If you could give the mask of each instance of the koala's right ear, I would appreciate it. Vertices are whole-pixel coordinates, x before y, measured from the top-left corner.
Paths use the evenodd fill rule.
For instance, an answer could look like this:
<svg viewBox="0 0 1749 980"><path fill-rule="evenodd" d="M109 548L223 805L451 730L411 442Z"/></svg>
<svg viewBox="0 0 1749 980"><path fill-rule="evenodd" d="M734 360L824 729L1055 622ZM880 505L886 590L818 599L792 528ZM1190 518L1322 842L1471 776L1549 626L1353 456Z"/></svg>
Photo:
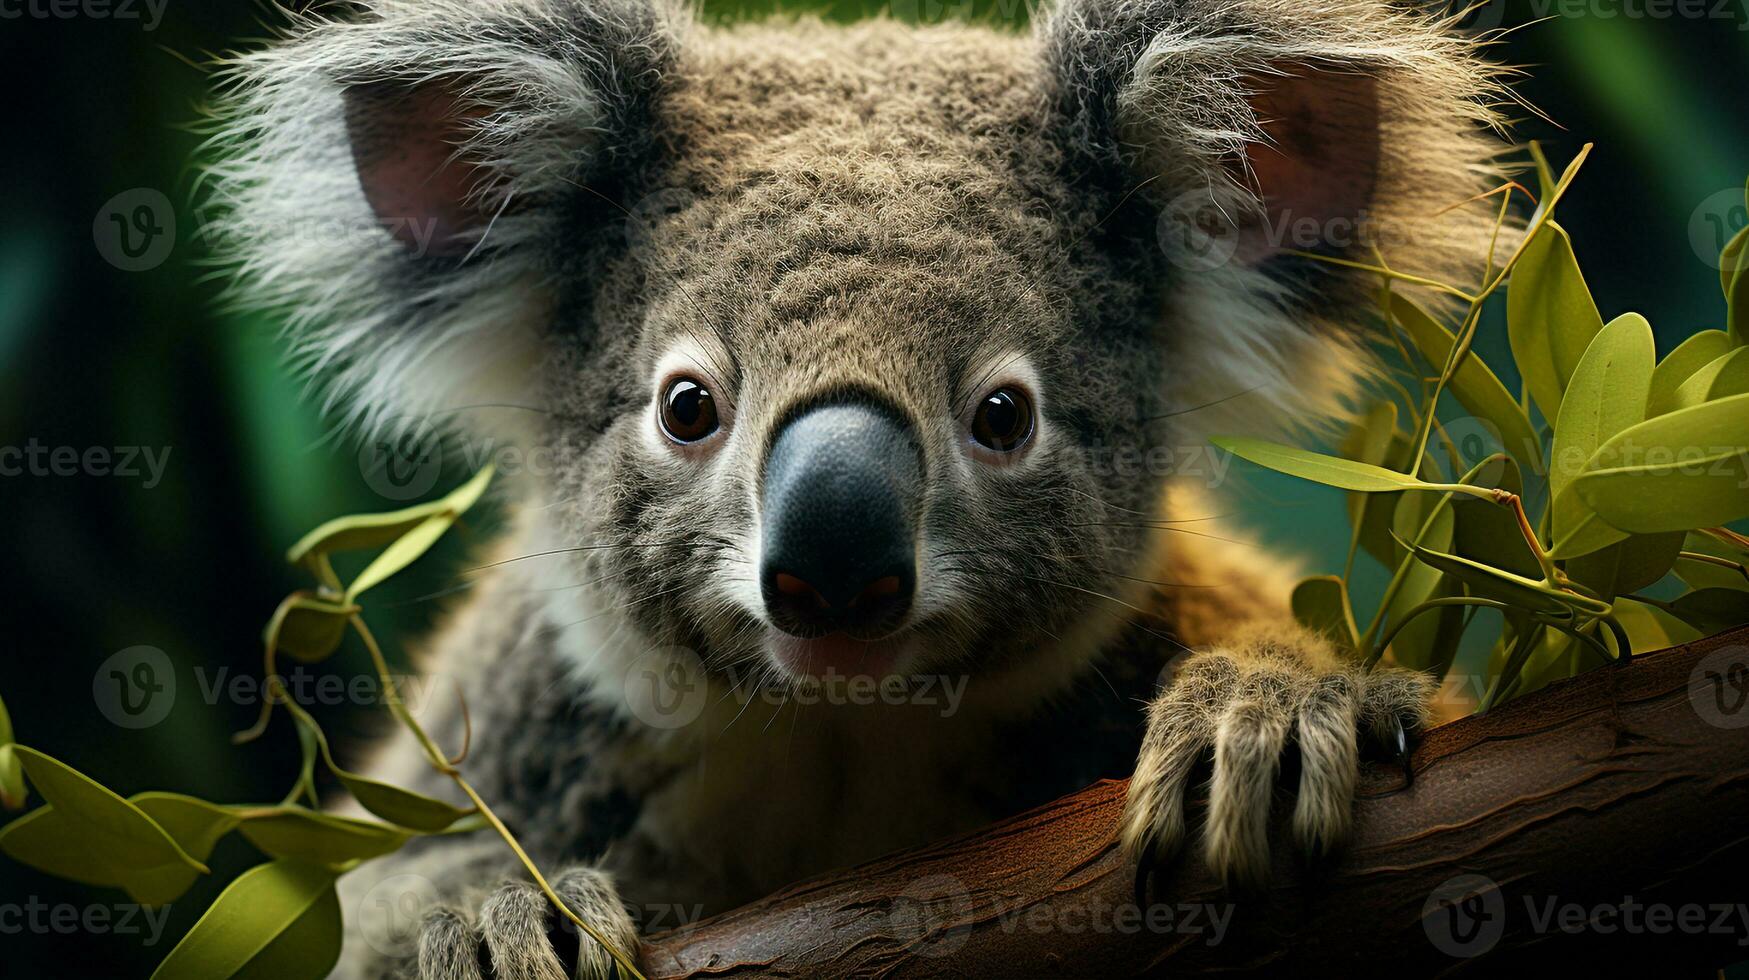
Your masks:
<svg viewBox="0 0 1749 980"><path fill-rule="evenodd" d="M328 383L332 399L365 429L382 431L441 424L465 405L528 401L528 372L551 312L551 275L579 229L576 216L595 202L584 185L608 181L635 164L653 142L652 107L661 79L676 59L681 17L664 0L371 0L360 18L300 17L282 41L223 63L206 179L214 214L203 223L219 256L234 268L238 301L286 315L299 357Z"/></svg>

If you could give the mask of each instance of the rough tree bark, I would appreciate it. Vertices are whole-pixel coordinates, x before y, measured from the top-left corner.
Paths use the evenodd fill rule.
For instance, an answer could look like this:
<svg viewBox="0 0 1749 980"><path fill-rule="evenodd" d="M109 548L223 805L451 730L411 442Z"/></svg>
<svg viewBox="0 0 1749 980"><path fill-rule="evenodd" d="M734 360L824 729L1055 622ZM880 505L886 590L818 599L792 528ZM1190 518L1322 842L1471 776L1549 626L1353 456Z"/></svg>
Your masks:
<svg viewBox="0 0 1749 980"><path fill-rule="evenodd" d="M760 902L647 940L642 961L648 977L839 977L1101 976L1204 973L1342 973L1385 968L1411 976L1498 968L1656 968L1662 976L1749 960L1749 846L1749 631L1740 631L1567 680L1494 712L1431 730L1412 754L1410 786L1399 768L1373 767L1362 777L1353 844L1329 866L1309 870L1278 837L1275 885L1264 896L1228 897L1192 854L1154 886L1151 914L1133 904L1133 871L1113 846L1126 784L1109 781L976 833L792 887Z"/></svg>

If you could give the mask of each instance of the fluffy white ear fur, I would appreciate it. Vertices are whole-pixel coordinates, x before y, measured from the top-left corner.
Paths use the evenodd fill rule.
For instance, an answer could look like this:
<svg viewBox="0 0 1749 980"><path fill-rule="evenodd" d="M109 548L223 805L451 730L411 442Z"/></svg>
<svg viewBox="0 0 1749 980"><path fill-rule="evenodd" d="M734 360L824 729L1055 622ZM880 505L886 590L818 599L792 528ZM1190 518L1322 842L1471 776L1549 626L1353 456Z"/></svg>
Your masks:
<svg viewBox="0 0 1749 980"><path fill-rule="evenodd" d="M634 116L635 84L658 74L674 43L672 12L662 3L610 0L583 5L536 0L374 0L362 18L299 17L279 44L228 59L221 67L207 171L215 241L236 272L238 300L285 316L296 361L327 385L327 402L357 428L377 435L445 428L461 423L520 428L529 413L472 406L527 403L533 357L552 313L551 243L561 236L566 203L617 125Z"/></svg>
<svg viewBox="0 0 1749 980"><path fill-rule="evenodd" d="M1083 151L1152 184L1147 193L1164 207L1161 241L1180 273L1170 317L1199 390L1185 397L1195 405L1256 388L1256 395L1185 419L1201 431L1255 431L1260 398L1276 407L1277 427L1341 414L1372 362L1360 324L1336 319L1376 292L1377 280L1283 256L1294 249L1371 260L1375 246L1393 268L1462 284L1481 275L1498 203L1468 201L1502 181L1499 105L1507 98L1496 67L1479 57L1476 40L1456 34L1446 19L1415 14L1381 0L1065 0L1042 28L1047 59L1062 80L1062 97ZM1212 216L1230 259L1209 261L1206 241L1173 233L1166 223Z"/></svg>

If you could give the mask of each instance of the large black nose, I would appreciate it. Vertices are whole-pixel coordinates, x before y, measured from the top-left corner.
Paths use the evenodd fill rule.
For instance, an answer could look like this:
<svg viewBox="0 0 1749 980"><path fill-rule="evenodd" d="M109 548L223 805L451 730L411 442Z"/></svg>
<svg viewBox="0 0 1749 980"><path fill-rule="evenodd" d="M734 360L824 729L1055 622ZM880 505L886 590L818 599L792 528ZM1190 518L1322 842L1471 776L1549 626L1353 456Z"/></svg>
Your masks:
<svg viewBox="0 0 1749 980"><path fill-rule="evenodd" d="M761 580L764 603L776 626L795 636L813 637L841 631L860 639L876 639L896 629L910 607L915 587L915 522L920 493L921 465L918 444L907 426L888 410L869 405L837 403L811 408L782 427L767 458L763 491Z"/></svg>

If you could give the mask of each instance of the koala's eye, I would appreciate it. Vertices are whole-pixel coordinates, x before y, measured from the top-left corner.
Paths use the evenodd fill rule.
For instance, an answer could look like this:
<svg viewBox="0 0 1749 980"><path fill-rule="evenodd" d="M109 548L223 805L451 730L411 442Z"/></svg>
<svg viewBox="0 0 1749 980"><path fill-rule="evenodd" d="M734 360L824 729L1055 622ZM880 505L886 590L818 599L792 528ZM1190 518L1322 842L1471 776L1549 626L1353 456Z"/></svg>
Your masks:
<svg viewBox="0 0 1749 980"><path fill-rule="evenodd" d="M985 396L978 406L971 424L971 433L975 441L986 449L1000 453L1013 452L1025 444L1032 434L1034 426L1034 415L1031 400L1018 388L1009 386L998 389Z"/></svg>
<svg viewBox="0 0 1749 980"><path fill-rule="evenodd" d="M662 397L660 419L663 430L674 441L684 444L697 442L711 436L719 427L719 418L716 403L709 389L693 378L679 378L671 381Z"/></svg>

